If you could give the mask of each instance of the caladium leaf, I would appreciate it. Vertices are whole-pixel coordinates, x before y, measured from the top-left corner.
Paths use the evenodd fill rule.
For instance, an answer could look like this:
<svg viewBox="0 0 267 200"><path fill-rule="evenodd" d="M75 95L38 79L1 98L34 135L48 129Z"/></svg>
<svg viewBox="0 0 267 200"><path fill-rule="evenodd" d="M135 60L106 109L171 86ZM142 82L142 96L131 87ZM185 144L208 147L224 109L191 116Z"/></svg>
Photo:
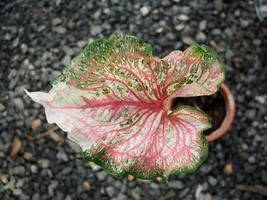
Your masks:
<svg viewBox="0 0 267 200"><path fill-rule="evenodd" d="M68 133L68 137L80 145L86 159L96 162L116 176L120 176L124 174L129 173L139 178L150 179L158 176L165 177L170 174L191 171L195 170L203 161L207 154L208 146L202 131L210 127L209 117L201 111L189 106L180 106L173 109L171 103L174 97L181 96L185 97L214 94L224 79L223 68L215 54L205 46L193 45L183 52L175 51L165 58L161 59L152 56L151 46L136 37L125 35L114 35L107 39L97 40L87 46L81 54L75 58L59 77L54 81L53 86L49 93L39 92L26 92L32 99L45 107L46 116L49 123L56 123L60 128Z"/></svg>

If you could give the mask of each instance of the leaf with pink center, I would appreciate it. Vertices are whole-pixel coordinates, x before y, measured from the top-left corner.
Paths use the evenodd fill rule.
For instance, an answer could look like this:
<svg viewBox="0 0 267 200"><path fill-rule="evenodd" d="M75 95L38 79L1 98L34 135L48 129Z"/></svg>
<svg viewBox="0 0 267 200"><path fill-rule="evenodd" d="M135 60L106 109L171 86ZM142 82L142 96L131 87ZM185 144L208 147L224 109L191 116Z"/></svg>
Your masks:
<svg viewBox="0 0 267 200"><path fill-rule="evenodd" d="M215 55L209 49L196 45L191 47L184 52L173 52L162 60L152 56L151 46L136 37L125 35L114 35L107 39L97 40L89 45L85 49L79 56L75 58L59 77L54 81L53 86L49 93L37 92L27 93L32 99L45 107L46 116L49 123L56 123L60 128L68 133L68 137L80 145L86 159L96 162L116 176L128 173L140 178L150 179L159 176L164 177L170 174L195 170L203 161L207 154L208 145L202 131L210 127L210 123L206 114L192 107L182 106L172 109L171 103L174 96L186 96L207 95L215 93L223 79L223 68ZM200 72L195 66L201 67Z"/></svg>

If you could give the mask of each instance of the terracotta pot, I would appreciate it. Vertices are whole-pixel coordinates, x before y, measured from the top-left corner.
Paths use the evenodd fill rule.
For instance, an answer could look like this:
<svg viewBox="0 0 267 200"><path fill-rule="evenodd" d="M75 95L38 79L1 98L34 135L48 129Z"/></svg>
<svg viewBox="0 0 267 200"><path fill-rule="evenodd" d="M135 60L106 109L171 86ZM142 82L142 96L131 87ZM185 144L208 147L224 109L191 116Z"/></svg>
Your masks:
<svg viewBox="0 0 267 200"><path fill-rule="evenodd" d="M235 114L235 104L233 95L228 87L224 84L222 84L221 87L220 91L223 97L226 109L226 114L224 119L220 127L209 135L206 135L207 140L210 142L215 140L219 138L225 134L230 127L233 121Z"/></svg>

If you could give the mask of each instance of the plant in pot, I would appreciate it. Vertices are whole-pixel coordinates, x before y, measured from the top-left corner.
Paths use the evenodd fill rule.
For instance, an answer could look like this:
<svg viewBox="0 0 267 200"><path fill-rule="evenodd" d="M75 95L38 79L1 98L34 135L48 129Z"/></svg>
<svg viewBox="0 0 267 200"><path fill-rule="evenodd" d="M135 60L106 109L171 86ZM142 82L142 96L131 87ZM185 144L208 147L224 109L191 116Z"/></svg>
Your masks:
<svg viewBox="0 0 267 200"><path fill-rule="evenodd" d="M162 59L152 56L152 47L140 39L130 35L116 34L107 39L98 39L88 45L64 70L62 74L53 81L53 86L49 93L41 92L26 92L34 101L44 106L47 119L49 123L55 123L64 131L68 132L68 138L72 140L81 146L85 159L95 162L115 176L121 176L127 173L139 178L150 179L157 177L166 177L171 174L190 172L194 171L206 158L208 151L208 142L203 132L211 127L211 119L200 108L203 104L197 104L195 100L191 101L192 97L213 95L218 91L224 80L224 69L216 53L208 47L195 44L191 46L183 52L179 51L174 51ZM186 105L187 100L192 102L193 106Z"/></svg>

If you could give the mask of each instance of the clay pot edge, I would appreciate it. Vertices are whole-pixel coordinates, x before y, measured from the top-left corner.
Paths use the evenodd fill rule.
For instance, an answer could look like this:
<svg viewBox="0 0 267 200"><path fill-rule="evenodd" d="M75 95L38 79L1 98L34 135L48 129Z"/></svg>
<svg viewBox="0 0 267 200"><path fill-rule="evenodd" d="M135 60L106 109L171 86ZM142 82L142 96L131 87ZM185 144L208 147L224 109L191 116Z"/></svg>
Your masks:
<svg viewBox="0 0 267 200"><path fill-rule="evenodd" d="M206 136L207 141L210 142L215 140L219 138L224 135L231 126L232 123L235 115L235 104L233 95L228 86L224 84L222 84L220 90L220 91L222 94L225 104L226 110L226 114L224 119L220 127L216 130L210 134Z"/></svg>

